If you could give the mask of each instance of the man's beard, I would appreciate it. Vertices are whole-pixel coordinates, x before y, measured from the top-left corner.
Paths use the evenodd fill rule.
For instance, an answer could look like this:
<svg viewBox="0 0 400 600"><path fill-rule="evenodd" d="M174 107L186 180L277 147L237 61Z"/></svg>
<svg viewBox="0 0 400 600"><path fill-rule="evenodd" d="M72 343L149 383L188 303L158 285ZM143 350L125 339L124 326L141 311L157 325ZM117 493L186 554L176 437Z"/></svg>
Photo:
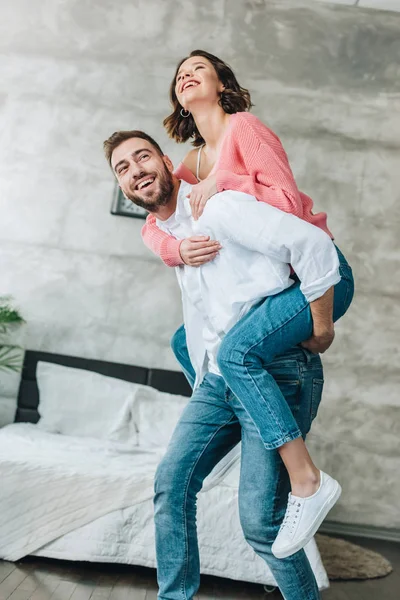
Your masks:
<svg viewBox="0 0 400 600"><path fill-rule="evenodd" d="M173 177L165 165L163 173L157 173L157 179L159 186L159 192L153 196L151 200L144 200L143 197L136 194L130 191L125 192L126 197L136 205L150 212L158 212L159 208L167 205L171 199L174 189ZM145 173L139 177L141 178L147 175L152 176L150 174Z"/></svg>

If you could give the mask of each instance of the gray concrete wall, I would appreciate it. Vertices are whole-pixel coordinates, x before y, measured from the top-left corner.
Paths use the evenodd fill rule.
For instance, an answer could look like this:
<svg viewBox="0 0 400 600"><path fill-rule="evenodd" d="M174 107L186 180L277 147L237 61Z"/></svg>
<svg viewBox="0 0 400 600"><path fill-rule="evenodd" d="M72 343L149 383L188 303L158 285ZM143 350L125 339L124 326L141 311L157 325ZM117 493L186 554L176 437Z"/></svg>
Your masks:
<svg viewBox="0 0 400 600"><path fill-rule="evenodd" d="M181 320L180 299L174 274L144 248L140 238L141 221L109 215L114 182L102 155L102 141L117 128L141 127L157 137L176 163L186 150L167 140L160 123L168 111L167 91L176 61L194 47L203 47L230 61L243 85L252 90L256 113L281 136L302 189L313 196L317 210L326 210L338 243L353 265L358 289L351 313L338 325L335 346L325 357L326 381L324 401L309 444L318 464L340 478L344 488L343 498L331 517L341 521L400 527L399 494L400 419L398 342L400 330L399 278L400 100L400 15L328 3L206 0L202 2L143 0L116 3L111 0L17 0L1 3L0 34L0 252L1 270L0 293L13 294L26 319L25 347L137 364L176 368L169 346L169 337ZM3 423L13 411L16 382L2 379Z"/></svg>

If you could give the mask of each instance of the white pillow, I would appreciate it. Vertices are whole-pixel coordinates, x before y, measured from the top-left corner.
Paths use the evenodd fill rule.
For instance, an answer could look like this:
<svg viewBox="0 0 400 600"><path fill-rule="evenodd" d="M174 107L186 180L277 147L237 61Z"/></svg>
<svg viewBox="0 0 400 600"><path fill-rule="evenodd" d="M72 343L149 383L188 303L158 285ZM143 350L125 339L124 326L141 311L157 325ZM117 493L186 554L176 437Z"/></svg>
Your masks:
<svg viewBox="0 0 400 600"><path fill-rule="evenodd" d="M38 362L37 369L37 380L39 391L39 405L38 410L41 418L38 423L38 427L49 432L75 436L88 437L127 443L137 445L137 434L135 422L132 413L135 395L139 385L89 371L45 362Z"/></svg>
<svg viewBox="0 0 400 600"><path fill-rule="evenodd" d="M191 399L187 397L161 392L151 387L140 385L137 391L135 399L135 418L138 430L138 444L142 449L158 447L166 449L176 425L184 409ZM226 485L237 488L239 479L241 446L238 444L220 460L205 480L203 486L203 491L207 491L223 481L227 481Z"/></svg>
<svg viewBox="0 0 400 600"><path fill-rule="evenodd" d="M135 399L135 419L138 431L138 443L141 448L150 448L155 447L166 448L176 425L185 407L188 403L190 399L186 397L159 391L152 387L140 385L137 391Z"/></svg>

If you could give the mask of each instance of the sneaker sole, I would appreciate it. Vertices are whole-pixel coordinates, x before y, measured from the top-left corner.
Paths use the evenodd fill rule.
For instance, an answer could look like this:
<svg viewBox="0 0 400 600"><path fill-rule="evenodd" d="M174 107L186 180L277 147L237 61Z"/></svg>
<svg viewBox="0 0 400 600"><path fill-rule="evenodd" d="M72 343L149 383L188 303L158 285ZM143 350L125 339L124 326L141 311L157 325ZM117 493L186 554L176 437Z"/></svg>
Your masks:
<svg viewBox="0 0 400 600"><path fill-rule="evenodd" d="M338 481L330 497L326 501L318 515L305 535L293 546L285 550L274 551L273 546L271 549L275 557L281 559L286 558L294 554L303 548L314 536L325 518L340 497L342 492L342 489Z"/></svg>

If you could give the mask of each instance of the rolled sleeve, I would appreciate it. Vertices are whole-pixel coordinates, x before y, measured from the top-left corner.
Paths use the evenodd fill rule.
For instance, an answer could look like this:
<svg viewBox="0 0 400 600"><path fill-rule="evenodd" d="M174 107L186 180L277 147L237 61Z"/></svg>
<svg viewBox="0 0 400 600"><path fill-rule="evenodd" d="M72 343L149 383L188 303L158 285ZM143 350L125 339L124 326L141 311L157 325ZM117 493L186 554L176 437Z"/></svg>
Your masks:
<svg viewBox="0 0 400 600"><path fill-rule="evenodd" d="M314 301L323 296L331 287L336 285L341 279L338 266L338 268L328 274L322 278L307 285L300 284L300 288L303 294L309 303Z"/></svg>

